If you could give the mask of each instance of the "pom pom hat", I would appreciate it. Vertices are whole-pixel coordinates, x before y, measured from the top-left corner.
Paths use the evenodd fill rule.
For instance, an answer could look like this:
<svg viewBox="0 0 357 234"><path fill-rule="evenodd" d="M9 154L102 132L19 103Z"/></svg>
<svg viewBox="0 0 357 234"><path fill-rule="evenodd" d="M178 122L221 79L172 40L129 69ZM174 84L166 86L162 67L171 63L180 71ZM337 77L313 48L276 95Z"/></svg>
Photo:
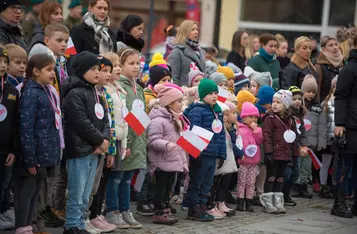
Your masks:
<svg viewBox="0 0 357 234"><path fill-rule="evenodd" d="M277 98L278 99L283 103L287 110L292 103L292 94L291 92L287 90L282 90L282 89L278 91L274 94L273 98Z"/></svg>
<svg viewBox="0 0 357 234"><path fill-rule="evenodd" d="M163 85L159 84L154 87L155 92L159 95L158 96L160 106L164 107L167 106L172 103L183 98L183 90L178 86L174 84L167 84Z"/></svg>

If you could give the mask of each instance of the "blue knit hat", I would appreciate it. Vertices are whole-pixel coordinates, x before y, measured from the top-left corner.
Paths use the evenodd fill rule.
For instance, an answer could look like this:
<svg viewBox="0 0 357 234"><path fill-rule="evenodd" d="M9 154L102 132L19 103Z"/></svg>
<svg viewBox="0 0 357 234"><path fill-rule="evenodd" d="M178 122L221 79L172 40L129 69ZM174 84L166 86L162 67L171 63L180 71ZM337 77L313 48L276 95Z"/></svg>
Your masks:
<svg viewBox="0 0 357 234"><path fill-rule="evenodd" d="M257 96L258 100L257 104L259 105L272 104L273 97L275 93L274 89L272 87L268 86L261 86L258 92Z"/></svg>

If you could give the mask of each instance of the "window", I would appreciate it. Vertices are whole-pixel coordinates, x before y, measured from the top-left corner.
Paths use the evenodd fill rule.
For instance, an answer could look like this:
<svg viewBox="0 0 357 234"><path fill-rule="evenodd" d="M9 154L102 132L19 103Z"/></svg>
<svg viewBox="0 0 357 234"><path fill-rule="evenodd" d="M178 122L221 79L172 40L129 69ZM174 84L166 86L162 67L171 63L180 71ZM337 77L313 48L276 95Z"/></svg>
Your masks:
<svg viewBox="0 0 357 234"><path fill-rule="evenodd" d="M354 22L354 18L356 6L356 0L331 0L330 6L329 21L329 25L336 26L344 26L346 25Z"/></svg>

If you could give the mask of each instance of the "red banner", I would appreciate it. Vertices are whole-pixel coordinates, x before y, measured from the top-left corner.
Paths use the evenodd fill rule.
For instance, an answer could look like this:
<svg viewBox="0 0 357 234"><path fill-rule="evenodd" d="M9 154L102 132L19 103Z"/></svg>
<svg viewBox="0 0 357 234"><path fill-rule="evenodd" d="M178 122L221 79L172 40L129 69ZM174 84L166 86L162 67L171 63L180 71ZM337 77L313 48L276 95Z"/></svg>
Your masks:
<svg viewBox="0 0 357 234"><path fill-rule="evenodd" d="M200 5L198 1L199 0L186 0L186 10L187 8L186 15L186 19L195 21L199 23L200 21Z"/></svg>

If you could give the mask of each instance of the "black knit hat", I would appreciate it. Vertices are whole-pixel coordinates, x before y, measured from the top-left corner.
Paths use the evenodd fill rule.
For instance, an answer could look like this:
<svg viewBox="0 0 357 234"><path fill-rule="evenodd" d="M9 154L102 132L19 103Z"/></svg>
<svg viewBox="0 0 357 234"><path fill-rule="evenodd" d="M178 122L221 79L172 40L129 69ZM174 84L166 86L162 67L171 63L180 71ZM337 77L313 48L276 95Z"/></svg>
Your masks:
<svg viewBox="0 0 357 234"><path fill-rule="evenodd" d="M106 66L110 66L111 68L110 73L112 72L113 68L113 66L110 60L102 56L99 56L98 58L101 65L101 69L102 69Z"/></svg>
<svg viewBox="0 0 357 234"><path fill-rule="evenodd" d="M127 15L129 16L125 17L123 21L121 22L120 29L122 29L127 32L130 33L130 30L134 27L138 26L143 23L143 19L140 16L136 15Z"/></svg>
<svg viewBox="0 0 357 234"><path fill-rule="evenodd" d="M2 0L4 1L0 2L0 12L4 11L7 8L13 5L22 5L19 0Z"/></svg>
<svg viewBox="0 0 357 234"><path fill-rule="evenodd" d="M1 48L0 46L0 57L4 57L8 59L6 60L9 61L8 54L5 48Z"/></svg>
<svg viewBox="0 0 357 234"><path fill-rule="evenodd" d="M149 76L150 78L149 83L153 86L154 86L160 82L160 80L166 76L170 76L171 78L171 72L167 69L166 68L159 65L154 65L156 66L151 67L149 71Z"/></svg>
<svg viewBox="0 0 357 234"><path fill-rule="evenodd" d="M92 53L87 51L83 51L75 56L73 59L72 64L73 70L74 68L75 73L78 77L83 78L83 75L94 66L99 66L99 68L101 64L98 58L98 56Z"/></svg>

